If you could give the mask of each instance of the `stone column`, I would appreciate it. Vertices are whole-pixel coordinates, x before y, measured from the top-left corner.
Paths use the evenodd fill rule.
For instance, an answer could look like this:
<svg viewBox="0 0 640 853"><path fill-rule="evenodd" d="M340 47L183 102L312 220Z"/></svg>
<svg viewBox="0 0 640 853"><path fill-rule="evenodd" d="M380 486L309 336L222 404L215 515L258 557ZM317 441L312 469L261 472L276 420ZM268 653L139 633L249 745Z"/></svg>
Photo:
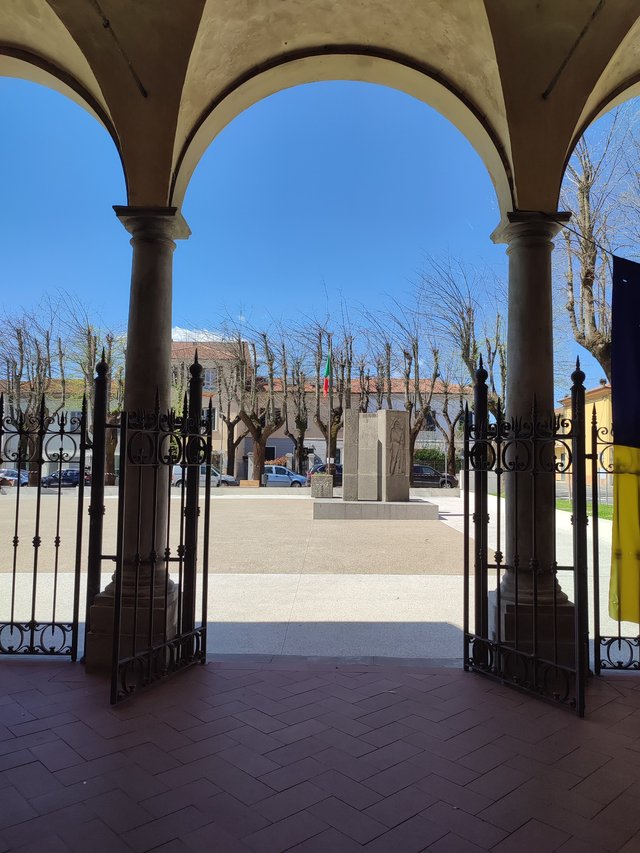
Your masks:
<svg viewBox="0 0 640 853"><path fill-rule="evenodd" d="M359 409L345 409L344 418L343 439L343 454L342 458L343 470L343 501L358 501L358 464L359 442Z"/></svg>
<svg viewBox="0 0 640 853"><path fill-rule="evenodd" d="M551 262L552 240L570 214L562 213L515 212L508 215L508 222L497 229L492 236L494 242L508 243L509 273L507 359L506 419L522 419L523 426L531 423L534 403L536 421L551 425L554 411L554 385ZM503 625L502 637L508 641L514 630L511 610L515 601L517 568L517 596L522 618L519 633L520 647L526 646L532 628L522 627L532 623L533 572L537 570L539 616L544 622L546 605L551 612L555 594L556 605L566 606L567 598L557 585L553 569L555 527L554 472L551 468L547 473L523 474L506 473L503 478L506 498L505 537L505 563L507 568L501 587ZM540 638L553 628L547 623L538 625ZM544 450L553 460L553 441L549 441ZM524 458L530 445L523 443L517 452ZM516 459L513 445L506 461Z"/></svg>
<svg viewBox="0 0 640 853"><path fill-rule="evenodd" d="M379 438L377 412L372 413L360 413L358 424L358 455L357 464L358 476L357 501L378 501L382 500L381 483L381 466L382 462Z"/></svg>
<svg viewBox="0 0 640 853"><path fill-rule="evenodd" d="M132 237L130 241L133 249L125 376L125 411L133 411L139 409L154 410L157 390L161 412L169 408L171 402L170 395L172 302L172 266L176 239L188 239L191 233L182 215L174 208L116 207L114 209L118 218Z"/></svg>
<svg viewBox="0 0 640 853"><path fill-rule="evenodd" d="M133 254L125 374L125 412L144 410L152 413L158 403L161 412L169 410L171 402L170 381L171 361L172 293L172 265L175 240L188 238L190 231L177 208L114 207L116 214L132 237ZM149 553L163 554L166 534L166 504L168 497L168 478L159 477L155 505L151 498L154 489L145 488L145 478L149 479L153 473L150 468L143 471L142 506L138 509L138 487L137 476L127 479L124 510L126 519L130 522L125 528L123 578L123 635L127 630L127 624L134 601L133 592L132 567L138 541L143 559L141 588L137 601L144 597L150 570L147 560ZM86 639L86 662L89 669L108 668L111 664L112 649L114 586L113 581L95 598L91 611L91 630ZM169 591L170 624L169 633L175 633L175 605L176 591L171 584ZM164 565L159 559L154 569L158 576L157 589L164 589ZM164 602L161 613L157 611L160 603L154 602L154 625L164 625ZM125 464L125 449L121 448L121 465Z"/></svg>

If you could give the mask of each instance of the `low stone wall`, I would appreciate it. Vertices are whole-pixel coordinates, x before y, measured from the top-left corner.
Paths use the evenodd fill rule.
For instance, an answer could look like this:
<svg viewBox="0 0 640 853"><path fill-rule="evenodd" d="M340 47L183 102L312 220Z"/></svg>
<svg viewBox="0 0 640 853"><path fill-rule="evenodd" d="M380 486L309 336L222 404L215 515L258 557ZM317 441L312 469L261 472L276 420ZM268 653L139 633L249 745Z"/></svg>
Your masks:
<svg viewBox="0 0 640 853"><path fill-rule="evenodd" d="M437 520L439 516L439 510L436 504L421 500L411 500L407 502L351 501L338 501L331 499L320 499L313 502L313 519L349 520Z"/></svg>

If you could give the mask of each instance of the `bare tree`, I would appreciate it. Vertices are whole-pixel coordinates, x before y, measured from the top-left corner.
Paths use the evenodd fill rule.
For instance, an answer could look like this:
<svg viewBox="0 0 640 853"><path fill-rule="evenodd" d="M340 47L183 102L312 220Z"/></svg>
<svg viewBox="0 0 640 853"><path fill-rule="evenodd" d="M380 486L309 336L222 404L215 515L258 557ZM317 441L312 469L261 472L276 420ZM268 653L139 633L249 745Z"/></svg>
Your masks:
<svg viewBox="0 0 640 853"><path fill-rule="evenodd" d="M66 397L66 380L64 347L59 325L57 312L51 304L42 304L36 311L3 316L0 350L5 370L5 382L10 414L15 417L37 416L43 404L49 417L64 408Z"/></svg>
<svg viewBox="0 0 640 853"><path fill-rule="evenodd" d="M603 134L596 129L578 142L566 170L561 199L562 206L572 212L571 226L563 230L565 253L565 307L574 339L594 356L610 381L611 375L611 267L608 253L614 238L618 248L631 240L634 222L639 221L634 215L634 195L632 186L639 172L637 164L629 161L629 153L637 155L638 149L631 141L629 111L619 110L612 114L607 132Z"/></svg>
<svg viewBox="0 0 640 853"><path fill-rule="evenodd" d="M462 370L455 370L455 359L446 364L439 380L440 385L439 390L442 402L439 411L434 411L434 420L437 428L443 437L445 445L446 465L447 473L455 475L457 467L456 463L457 453L456 441L462 423L465 394L469 394L470 388L463 385L461 381Z"/></svg>
<svg viewBox="0 0 640 853"><path fill-rule="evenodd" d="M368 360L365 355L361 354L356 361L356 365L358 372L358 410L363 413L368 413L372 389L372 380Z"/></svg>
<svg viewBox="0 0 640 853"><path fill-rule="evenodd" d="M344 411L352 406L353 337L347 328L343 328L339 337L318 324L313 331L314 337L315 405L314 420L325 440L329 459L335 459L338 434L343 427ZM321 376L330 349L331 353L332 375L332 390L328 403L328 409L325 417L321 400L321 390L324 384Z"/></svg>
<svg viewBox="0 0 640 853"><path fill-rule="evenodd" d="M376 313L363 309L363 318L365 327L362 331L369 341L370 355L373 371L372 390L377 410L393 407L392 398L392 375L394 367L399 366L394 364L393 353L399 350L395 325L391 313Z"/></svg>
<svg viewBox="0 0 640 853"><path fill-rule="evenodd" d="M286 344L283 339L281 343L282 363L283 402L283 413L285 425L285 433L294 445L294 470L302 474L306 467L307 452L304 443L309 424L309 415L307 403L307 378L305 370L303 354L298 353L293 356L290 369L288 361Z"/></svg>
<svg viewBox="0 0 640 853"><path fill-rule="evenodd" d="M63 291L60 295L60 314L65 340L65 361L67 368L68 377L78 377L82 380L83 393L87 399L89 422L91 424L95 403L95 373L96 365L103 357L108 366L107 377L107 414L118 414L122 407L125 342L125 334L114 328L102 328L91 315L85 303L78 297Z"/></svg>
<svg viewBox="0 0 640 853"><path fill-rule="evenodd" d="M239 410L241 395L241 383L246 375L246 344L240 333L236 332L233 339L234 345L234 357L223 365L219 365L218 372L218 407L219 415L226 427L226 473L235 477L236 459L236 450L248 432L239 428L242 423L242 417Z"/></svg>
<svg viewBox="0 0 640 853"><path fill-rule="evenodd" d="M479 357L483 352L489 376L489 408L492 413L497 414L500 396L506 387L506 372L507 358L504 319L500 310L494 303L504 297L502 283L491 282L492 288L482 288L477 275L461 261L449 259L443 262L430 258L428 268L418 286L418 301L433 323L434 331L441 344L440 348L451 360L461 360L472 383ZM498 290L495 299L489 291L496 286ZM483 295L482 301L479 295L482 289Z"/></svg>
<svg viewBox="0 0 640 853"><path fill-rule="evenodd" d="M190 374L189 371L190 366L185 359L178 361L172 362L171 369L171 406L179 415L183 414L186 396L188 391Z"/></svg>
<svg viewBox="0 0 640 853"><path fill-rule="evenodd" d="M395 300L388 316L390 324L396 326L399 332L399 343L403 358L401 369L405 409L409 415L410 457L413 461L416 441L425 424L432 415L431 405L436 382L439 375L439 367L440 355L438 347L432 342L428 344L430 366L428 379L424 378L423 365L426 361L425 356L427 333L424 315L416 305L406 306Z"/></svg>
<svg viewBox="0 0 640 853"><path fill-rule="evenodd" d="M240 414L243 422L253 440L253 457L254 479L261 479L264 470L265 458L265 449L268 438L283 425L284 421L281 405L277 406L275 386L275 370L276 358L266 332L260 332L259 339L267 373L266 377L259 377L258 372L259 364L256 342L249 342L249 357L243 356L241 363L240 388Z"/></svg>

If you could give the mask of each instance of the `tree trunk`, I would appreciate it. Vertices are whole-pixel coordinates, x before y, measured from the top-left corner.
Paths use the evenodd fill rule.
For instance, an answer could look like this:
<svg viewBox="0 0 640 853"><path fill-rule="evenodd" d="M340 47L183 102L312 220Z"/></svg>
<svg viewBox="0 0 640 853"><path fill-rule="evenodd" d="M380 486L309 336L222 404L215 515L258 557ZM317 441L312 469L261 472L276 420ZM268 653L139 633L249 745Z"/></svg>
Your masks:
<svg viewBox="0 0 640 853"><path fill-rule="evenodd" d="M265 459L265 452L266 440L261 438L258 440L254 439L253 446L253 480L261 480L264 471Z"/></svg>
<svg viewBox="0 0 640 853"><path fill-rule="evenodd" d="M455 434L455 426L451 431L448 439L447 446L446 461L447 473L456 476L456 457Z"/></svg>
<svg viewBox="0 0 640 853"><path fill-rule="evenodd" d="M236 452L235 435L235 425L231 428L227 426L226 451L226 474L228 475L235 476L235 456Z"/></svg>
<svg viewBox="0 0 640 853"><path fill-rule="evenodd" d="M117 447L119 436L119 429L115 428L107 428L105 438L105 485L114 485L116 480L115 465L115 454ZM107 424L115 426L119 423L120 415L111 414L107 416Z"/></svg>
<svg viewBox="0 0 640 853"><path fill-rule="evenodd" d="M302 474L305 466L305 461L307 457L304 445L305 432L303 431L298 433L298 436L295 451L296 464L298 473Z"/></svg>

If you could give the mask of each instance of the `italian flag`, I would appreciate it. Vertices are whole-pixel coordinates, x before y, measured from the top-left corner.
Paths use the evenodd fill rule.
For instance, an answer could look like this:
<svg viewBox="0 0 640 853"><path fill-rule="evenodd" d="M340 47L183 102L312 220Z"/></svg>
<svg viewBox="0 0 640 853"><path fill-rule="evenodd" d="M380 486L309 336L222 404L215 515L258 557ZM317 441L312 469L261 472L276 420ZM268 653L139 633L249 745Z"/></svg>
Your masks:
<svg viewBox="0 0 640 853"><path fill-rule="evenodd" d="M327 396L329 389L329 384L331 373L331 351L329 350L326 361L324 373L323 392L323 396Z"/></svg>

